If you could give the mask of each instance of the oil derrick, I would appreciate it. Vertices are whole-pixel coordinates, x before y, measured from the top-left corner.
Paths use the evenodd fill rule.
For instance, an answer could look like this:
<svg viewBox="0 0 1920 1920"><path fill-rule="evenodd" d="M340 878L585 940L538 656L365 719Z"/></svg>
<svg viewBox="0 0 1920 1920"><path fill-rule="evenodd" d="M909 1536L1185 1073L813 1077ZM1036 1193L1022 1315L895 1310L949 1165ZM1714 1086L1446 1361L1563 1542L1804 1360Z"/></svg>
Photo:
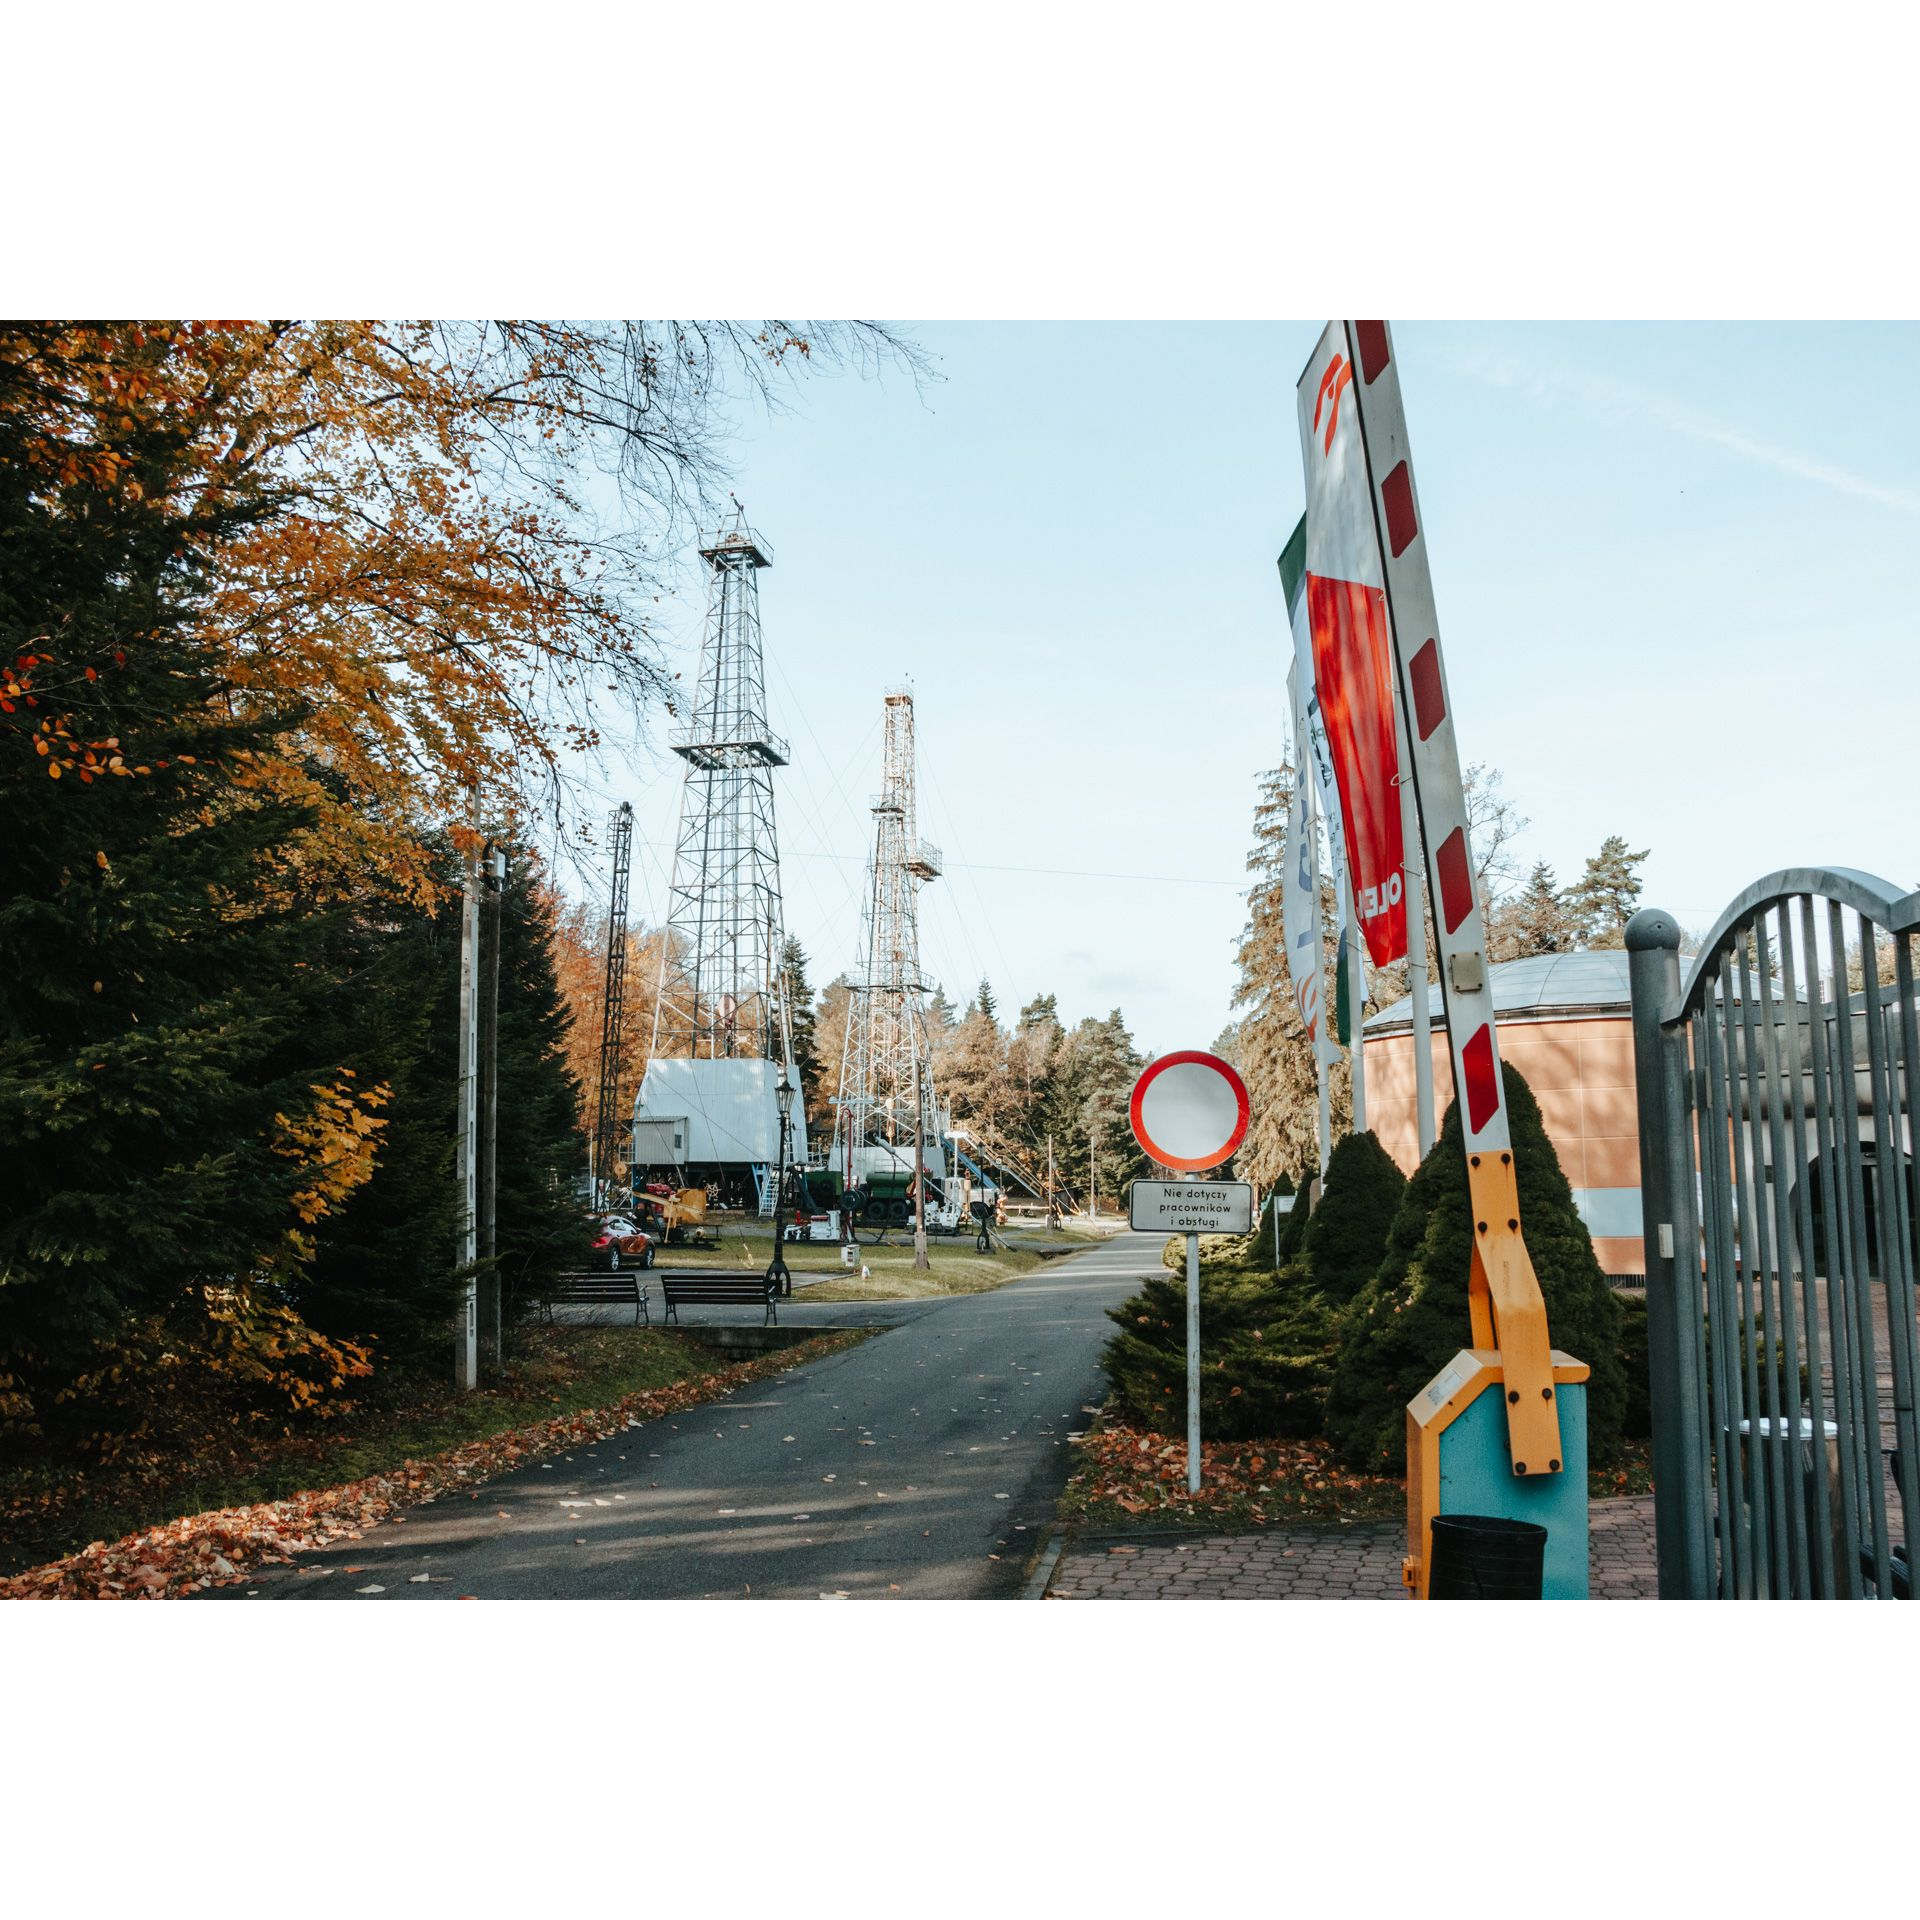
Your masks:
<svg viewBox="0 0 1920 1920"><path fill-rule="evenodd" d="M624 1017L628 901L631 860L633 815L631 804L623 803L609 818L612 867L612 885L603 998L603 1014L598 1066L598 1090L593 1141L592 1175L596 1205L609 1205L618 1167L618 1133L622 1117L619 1100L620 1046Z"/></svg>
<svg viewBox="0 0 1920 1920"><path fill-rule="evenodd" d="M866 963L843 1060L832 1163L852 1185L878 1171L911 1169L916 1132L925 1144L925 1163L941 1179L945 1170L929 1063L917 926L919 888L942 873L941 851L918 838L915 793L914 707L911 690L898 688L886 692L882 790L872 805L875 830L866 909Z"/></svg>
<svg viewBox="0 0 1920 1920"><path fill-rule="evenodd" d="M636 1114L636 1167L666 1169L720 1188L724 1204L769 1204L779 1134L774 1083L793 1067L777 960L784 935L772 771L789 763L787 744L767 724L757 574L771 564L770 551L741 510L727 528L702 536L699 551L711 571L696 694L688 723L669 743L686 764L650 1055ZM804 1116L796 1110L795 1140L804 1152Z"/></svg>

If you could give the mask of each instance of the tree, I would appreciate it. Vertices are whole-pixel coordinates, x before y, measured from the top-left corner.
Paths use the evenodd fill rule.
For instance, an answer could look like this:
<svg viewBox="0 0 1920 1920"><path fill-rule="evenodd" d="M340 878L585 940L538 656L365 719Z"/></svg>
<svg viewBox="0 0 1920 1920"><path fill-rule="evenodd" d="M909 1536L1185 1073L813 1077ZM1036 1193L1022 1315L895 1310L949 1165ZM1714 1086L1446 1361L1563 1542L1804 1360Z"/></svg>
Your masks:
<svg viewBox="0 0 1920 1920"><path fill-rule="evenodd" d="M1121 1191L1129 1180L1150 1175L1151 1167L1132 1134L1129 1113L1132 1087L1145 1063L1136 1050L1120 1009L1114 1008L1105 1019L1084 1018L1067 1039L1048 1102L1047 1123L1056 1134L1059 1157L1070 1169L1092 1144L1099 1186L1109 1193Z"/></svg>
<svg viewBox="0 0 1920 1920"><path fill-rule="evenodd" d="M511 1298L525 1306L556 1276L579 1262L581 1225L575 1189L587 1170L580 1123L584 1093L567 1064L569 1016L555 973L551 888L530 848L511 854L502 905L498 1045L498 1118L496 1212L499 1271Z"/></svg>
<svg viewBox="0 0 1920 1920"><path fill-rule="evenodd" d="M1358 1470L1388 1473L1405 1470L1405 1405L1471 1339L1468 1299L1473 1223L1457 1103L1450 1108L1435 1145L1404 1191L1378 1272L1356 1296L1342 1319L1340 1351L1326 1405L1327 1434L1344 1460ZM1590 1458L1600 1465L1617 1455L1627 1399L1619 1312L1529 1087L1510 1065L1503 1068L1525 1240L1545 1302L1553 1343L1591 1366L1587 1408Z"/></svg>
<svg viewBox="0 0 1920 1920"><path fill-rule="evenodd" d="M829 1097L821 1084L821 1065L816 1045L818 1024L811 990L807 978L807 957L799 939L788 935L780 952L779 970L789 1012L795 1065L799 1073L803 1116L810 1116L815 1130L829 1110L826 1103Z"/></svg>
<svg viewBox="0 0 1920 1920"><path fill-rule="evenodd" d="M1489 958L1496 962L1573 951L1582 943L1579 920L1557 886L1551 866L1539 861L1532 869L1520 894L1494 910L1488 927Z"/></svg>
<svg viewBox="0 0 1920 1920"><path fill-rule="evenodd" d="M1254 844L1245 864L1254 881L1238 953L1239 980L1232 1004L1242 1013L1238 1023L1238 1062L1250 1092L1250 1130L1234 1161L1240 1175L1270 1185L1285 1172L1298 1176L1318 1166L1317 1077L1313 1049L1300 1018L1286 958L1282 898L1285 826L1292 797L1293 768L1285 763L1261 777L1254 811ZM1350 1069L1345 1057L1329 1068L1331 1125L1336 1133L1345 1126L1350 1110ZM1323 935L1332 954L1333 904L1330 885L1323 890Z"/></svg>
<svg viewBox="0 0 1920 1920"><path fill-rule="evenodd" d="M319 1337L293 1319L285 1291L312 1254L312 1231L368 1176L387 1089L359 1082L307 1027L318 948L311 809L249 773L290 715L220 700L224 666L198 619L213 550L244 535L268 507L247 487L211 494L159 348L118 331L0 325L0 1135L7 1143L6 1207L0 1210L0 1418L70 1444L119 1444L209 1374L270 1403L299 1406L365 1369L364 1356Z"/></svg>
<svg viewBox="0 0 1920 1920"><path fill-rule="evenodd" d="M12 328L3 347L9 386L34 395L63 446L93 462L117 460L130 398L176 431L180 480L206 502L247 500L249 512L196 521L196 633L207 649L213 691L235 709L280 721L249 754L248 779L314 810L314 845L349 871L370 861L421 887L432 869L422 836L436 820L464 820L473 783L511 809L537 791L558 803L566 753L594 749L609 695L618 714L674 701L650 627L672 530L707 505L723 474L717 425L729 397L745 392L768 402L798 370L841 361L924 367L910 341L864 325L321 321ZM589 506L587 481L598 471L612 478Z"/></svg>
<svg viewBox="0 0 1920 1920"><path fill-rule="evenodd" d="M997 1003L988 979L984 977L980 982L974 1006L977 1011L990 1021L997 1020Z"/></svg>
<svg viewBox="0 0 1920 1920"><path fill-rule="evenodd" d="M1577 925L1584 945L1596 949L1617 949L1624 945L1624 929L1637 907L1643 886L1638 869L1649 856L1650 848L1631 853L1623 836L1608 835L1597 854L1588 859L1582 878L1566 891L1566 909Z"/></svg>
<svg viewBox="0 0 1920 1920"><path fill-rule="evenodd" d="M821 1138L830 1142L838 1109L832 1103L844 1095L840 1074L848 1065L849 1026L861 1003L850 975L842 973L829 982L820 994L815 1011L813 1045L818 1065L818 1082L821 1092L818 1107L810 1109Z"/></svg>

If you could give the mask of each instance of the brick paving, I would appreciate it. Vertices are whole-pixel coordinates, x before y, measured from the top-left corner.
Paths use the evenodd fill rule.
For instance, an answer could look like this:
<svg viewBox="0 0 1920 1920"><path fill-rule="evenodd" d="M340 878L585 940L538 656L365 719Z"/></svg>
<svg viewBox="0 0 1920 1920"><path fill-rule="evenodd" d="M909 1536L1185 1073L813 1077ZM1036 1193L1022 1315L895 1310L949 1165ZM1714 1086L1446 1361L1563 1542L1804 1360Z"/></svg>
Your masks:
<svg viewBox="0 0 1920 1920"><path fill-rule="evenodd" d="M1406 1530L1399 1521L1348 1525L1275 1529L1258 1534L1170 1537L1086 1536L1071 1542L1055 1569L1046 1594L1051 1599L1221 1598L1228 1599L1404 1599L1401 1570ZM1652 1496L1595 1502L1590 1517L1591 1588L1594 1599L1649 1599L1657 1597Z"/></svg>

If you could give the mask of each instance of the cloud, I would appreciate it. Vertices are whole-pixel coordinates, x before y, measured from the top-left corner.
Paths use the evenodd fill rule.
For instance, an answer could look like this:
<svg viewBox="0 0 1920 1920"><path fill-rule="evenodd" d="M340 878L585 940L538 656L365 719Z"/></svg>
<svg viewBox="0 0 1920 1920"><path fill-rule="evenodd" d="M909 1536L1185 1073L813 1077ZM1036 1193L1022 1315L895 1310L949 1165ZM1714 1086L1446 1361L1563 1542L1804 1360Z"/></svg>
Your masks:
<svg viewBox="0 0 1920 1920"><path fill-rule="evenodd" d="M1615 421L1648 423L1672 433L1720 447L1740 457L1804 481L1907 514L1920 516L1920 491L1887 485L1823 458L1760 439L1663 393L1589 371L1522 362L1510 356L1484 352L1459 355L1455 368L1466 377L1487 386L1520 393L1547 407L1566 400Z"/></svg>

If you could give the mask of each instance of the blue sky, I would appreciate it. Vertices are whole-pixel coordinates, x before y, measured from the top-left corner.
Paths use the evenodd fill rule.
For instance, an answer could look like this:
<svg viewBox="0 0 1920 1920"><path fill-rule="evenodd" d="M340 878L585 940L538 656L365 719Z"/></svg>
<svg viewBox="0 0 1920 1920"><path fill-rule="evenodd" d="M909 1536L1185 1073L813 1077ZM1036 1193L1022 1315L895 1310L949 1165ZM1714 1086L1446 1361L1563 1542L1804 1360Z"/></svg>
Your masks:
<svg viewBox="0 0 1920 1920"><path fill-rule="evenodd" d="M945 376L918 396L905 378L815 380L776 418L742 420L736 488L776 556L761 582L772 719L794 745L778 794L788 918L822 982L855 961L868 795L878 787L882 688L909 677L917 693L924 834L945 847L949 874L923 894L923 964L958 999L989 975L1005 1010L1050 990L1068 1021L1121 1006L1145 1050L1207 1044L1229 1017L1255 779L1284 752L1285 623L1274 561L1303 501L1292 387L1322 324L951 324L913 327ZM1920 528L1920 335L1912 326L1400 324L1396 334L1462 752L1502 769L1509 796L1532 822L1518 850L1570 879L1609 831L1649 848L1646 898L1702 928L1747 880L1800 860L1850 865L1920 883L1920 847L1906 775L1916 718L1909 548ZM656 748L611 770L611 791L636 803L635 908L662 909L681 764ZM691 678L701 612L697 577L662 623Z"/></svg>

